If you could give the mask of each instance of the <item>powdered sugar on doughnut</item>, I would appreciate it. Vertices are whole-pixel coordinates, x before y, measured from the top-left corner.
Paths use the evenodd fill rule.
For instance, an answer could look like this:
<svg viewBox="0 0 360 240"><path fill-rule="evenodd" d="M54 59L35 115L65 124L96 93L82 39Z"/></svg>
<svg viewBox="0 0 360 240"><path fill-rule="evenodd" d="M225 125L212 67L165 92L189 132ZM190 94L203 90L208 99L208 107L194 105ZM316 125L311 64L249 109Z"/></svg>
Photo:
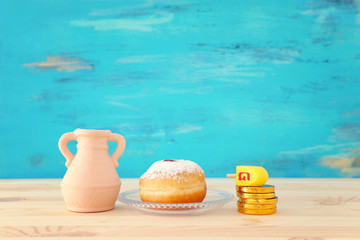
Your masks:
<svg viewBox="0 0 360 240"><path fill-rule="evenodd" d="M163 161L158 161L152 164L150 168L140 177L142 178L146 178L150 179L159 178L171 178L175 179L179 178L179 174L186 172L187 173L204 173L201 167L197 164L191 161L187 160L161 160Z"/></svg>

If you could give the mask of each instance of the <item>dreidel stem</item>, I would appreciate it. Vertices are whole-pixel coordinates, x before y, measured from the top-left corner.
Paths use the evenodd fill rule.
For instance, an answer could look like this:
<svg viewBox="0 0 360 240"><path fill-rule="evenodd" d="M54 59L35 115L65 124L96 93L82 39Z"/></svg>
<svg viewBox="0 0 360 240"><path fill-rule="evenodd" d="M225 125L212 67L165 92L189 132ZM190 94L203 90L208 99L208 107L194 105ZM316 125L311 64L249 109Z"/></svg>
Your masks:
<svg viewBox="0 0 360 240"><path fill-rule="evenodd" d="M229 178L236 178L236 174L227 174L226 177Z"/></svg>

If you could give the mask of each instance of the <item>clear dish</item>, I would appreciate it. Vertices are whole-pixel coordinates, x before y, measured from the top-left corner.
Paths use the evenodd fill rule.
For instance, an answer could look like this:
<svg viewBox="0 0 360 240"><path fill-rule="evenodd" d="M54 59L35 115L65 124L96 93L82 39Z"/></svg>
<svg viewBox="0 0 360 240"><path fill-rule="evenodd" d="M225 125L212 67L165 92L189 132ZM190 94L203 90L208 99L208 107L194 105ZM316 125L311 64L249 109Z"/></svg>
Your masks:
<svg viewBox="0 0 360 240"><path fill-rule="evenodd" d="M216 209L222 206L233 199L233 195L227 192L216 190L208 190L205 198L203 202L189 203L159 203L145 202L141 201L140 196L140 190L136 189L120 193L118 197L118 200L137 210L147 213L166 215L191 215L202 214Z"/></svg>

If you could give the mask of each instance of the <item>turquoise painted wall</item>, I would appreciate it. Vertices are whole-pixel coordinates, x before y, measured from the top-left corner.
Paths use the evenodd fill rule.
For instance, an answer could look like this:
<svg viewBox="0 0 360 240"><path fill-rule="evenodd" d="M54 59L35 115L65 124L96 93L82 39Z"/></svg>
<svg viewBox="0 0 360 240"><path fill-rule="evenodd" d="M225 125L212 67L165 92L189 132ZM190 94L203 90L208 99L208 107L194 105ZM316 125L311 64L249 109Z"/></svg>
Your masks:
<svg viewBox="0 0 360 240"><path fill-rule="evenodd" d="M0 5L0 178L29 178L62 177L66 171L65 160L56 146L61 134L80 128L109 129L126 137L127 145L118 169L119 177L138 177L155 161L166 158L180 158L193 160L203 167L208 177L224 177L226 173L234 172L236 165L263 165L272 177L360 177L360 1L307 1L280 1L276 0L242 1L83 1L37 0L25 1L1 0ZM70 143L71 150L76 152L75 143ZM110 144L111 152L116 144Z"/></svg>

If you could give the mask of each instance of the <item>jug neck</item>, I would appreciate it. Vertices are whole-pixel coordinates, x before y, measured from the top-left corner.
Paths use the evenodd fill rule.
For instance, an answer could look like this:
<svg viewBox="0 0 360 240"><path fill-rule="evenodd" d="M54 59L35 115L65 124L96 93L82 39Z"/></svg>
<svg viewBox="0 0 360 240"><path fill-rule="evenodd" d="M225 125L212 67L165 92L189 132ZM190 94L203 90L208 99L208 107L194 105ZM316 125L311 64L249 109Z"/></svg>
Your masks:
<svg viewBox="0 0 360 240"><path fill-rule="evenodd" d="M109 149L108 144L108 138L106 137L95 137L81 136L77 138L78 143L77 145L77 149L80 150L86 149L87 151L96 150L103 150L107 151Z"/></svg>

